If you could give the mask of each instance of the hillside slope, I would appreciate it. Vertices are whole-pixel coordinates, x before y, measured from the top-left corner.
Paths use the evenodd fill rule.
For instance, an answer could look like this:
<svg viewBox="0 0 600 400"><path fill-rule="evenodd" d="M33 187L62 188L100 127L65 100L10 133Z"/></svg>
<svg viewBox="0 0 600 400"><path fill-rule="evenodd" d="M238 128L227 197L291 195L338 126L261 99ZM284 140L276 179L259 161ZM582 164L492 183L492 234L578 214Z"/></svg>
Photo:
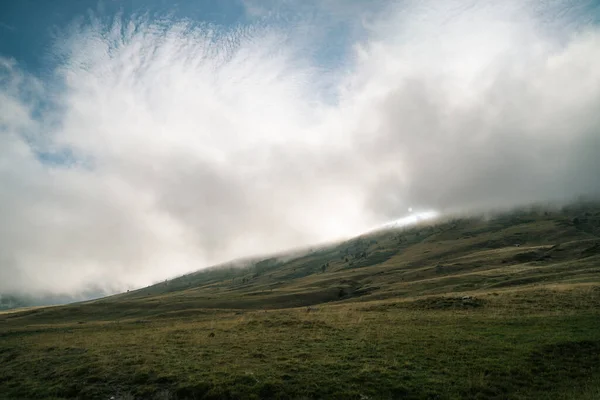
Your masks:
<svg viewBox="0 0 600 400"><path fill-rule="evenodd" d="M146 288L106 299L101 301L177 301L181 307L189 306L227 308L275 308L305 306L334 301L387 299L438 294L451 292L494 291L515 286L596 281L600 276L600 205L587 203L551 210L535 207L490 217L455 218L441 222L431 222L408 228L377 232L334 245L326 246L301 255L269 258L255 262L249 262L244 267L226 266L204 270Z"/></svg>
<svg viewBox="0 0 600 400"><path fill-rule="evenodd" d="M515 399L600 399L600 205L587 203L551 210L532 208L485 218L459 218L400 230L382 231L304 253L248 262L244 266L212 268L139 290L89 302L0 314L0 399L149 399L160 400L211 399Z"/></svg>

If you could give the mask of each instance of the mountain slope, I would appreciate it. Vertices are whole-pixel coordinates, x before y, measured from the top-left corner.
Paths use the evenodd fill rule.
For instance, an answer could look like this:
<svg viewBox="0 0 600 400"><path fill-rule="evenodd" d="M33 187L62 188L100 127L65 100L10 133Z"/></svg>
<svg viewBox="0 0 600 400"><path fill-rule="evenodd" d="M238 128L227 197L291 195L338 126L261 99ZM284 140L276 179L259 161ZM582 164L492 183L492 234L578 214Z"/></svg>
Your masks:
<svg viewBox="0 0 600 400"><path fill-rule="evenodd" d="M600 390L600 205L587 203L554 210L534 208L483 218L459 218L400 230L380 232L310 251L202 271L142 289L89 302L0 314L0 399L144 399L165 400L206 399L488 399L598 399Z"/></svg>
<svg viewBox="0 0 600 400"><path fill-rule="evenodd" d="M532 208L490 217L457 218L441 222L431 222L404 229L381 231L301 254L269 258L241 266L222 266L201 271L139 290L109 298L102 301L132 301L169 298L188 305L195 304L200 307L235 308L274 308L304 306L333 301L367 300L428 295L451 292L489 291L515 286L567 282L583 282L598 279L600 254L600 205L585 203L554 210Z"/></svg>

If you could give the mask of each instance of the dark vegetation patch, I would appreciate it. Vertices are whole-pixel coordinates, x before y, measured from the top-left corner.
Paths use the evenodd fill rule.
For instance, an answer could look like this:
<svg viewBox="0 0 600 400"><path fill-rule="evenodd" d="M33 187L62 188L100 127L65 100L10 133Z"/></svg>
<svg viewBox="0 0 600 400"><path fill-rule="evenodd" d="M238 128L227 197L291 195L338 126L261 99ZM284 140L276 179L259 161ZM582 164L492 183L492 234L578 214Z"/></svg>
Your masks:
<svg viewBox="0 0 600 400"><path fill-rule="evenodd" d="M584 249L581 254L582 257L589 257L600 254L600 243L596 243L591 246Z"/></svg>
<svg viewBox="0 0 600 400"><path fill-rule="evenodd" d="M348 264L348 268L361 268L379 264L383 263L387 261L397 253L397 250L391 250L389 251L376 251L372 253L360 253L357 259L355 259L352 263Z"/></svg>
<svg viewBox="0 0 600 400"><path fill-rule="evenodd" d="M539 251L527 251L529 252L525 252L519 253L513 256L513 260L519 263L524 263L541 260L544 259L544 253Z"/></svg>
<svg viewBox="0 0 600 400"><path fill-rule="evenodd" d="M580 341L573 341L561 342L542 346L538 349L533 351L529 356L528 362L531 367L531 372L543 378L549 386L560 377L568 377L571 379L582 379L588 377L595 371L600 370L600 340L584 340Z"/></svg>
<svg viewBox="0 0 600 400"><path fill-rule="evenodd" d="M563 392L591 380L600 383L600 342L596 341L583 340L583 341L569 341L542 345L529 352L522 361L518 359L507 369L494 369L484 370L477 385L471 387L462 393L469 398L490 398L494 399L515 398L541 398L556 398L550 393L555 393L557 389Z"/></svg>
<svg viewBox="0 0 600 400"><path fill-rule="evenodd" d="M463 297L437 297L421 299L411 302L406 302L406 307L415 309L436 310L465 309L469 309L478 308L484 306L486 302L484 299L476 298L468 296Z"/></svg>

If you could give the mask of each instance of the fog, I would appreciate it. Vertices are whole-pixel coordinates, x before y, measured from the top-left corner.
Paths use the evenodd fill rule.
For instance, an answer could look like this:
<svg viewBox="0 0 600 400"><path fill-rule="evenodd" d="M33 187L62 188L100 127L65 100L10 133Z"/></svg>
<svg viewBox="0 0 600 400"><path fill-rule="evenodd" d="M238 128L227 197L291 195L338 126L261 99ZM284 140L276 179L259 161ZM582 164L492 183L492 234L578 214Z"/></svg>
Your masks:
<svg viewBox="0 0 600 400"><path fill-rule="evenodd" d="M261 17L259 23L227 29L185 21L139 17L108 20L85 17L60 32L48 54L48 72L33 76L12 59L0 59L0 293L80 294L89 291L108 293L140 286L237 258L269 253L349 237L404 216L410 209L442 213L512 206L537 201L565 201L582 194L600 194L600 31L579 2L453 2L449 1L385 3L367 14L359 7L326 1L319 12L346 21L353 31L342 62L329 65L314 54L327 38L324 19L299 18L287 28Z"/></svg>

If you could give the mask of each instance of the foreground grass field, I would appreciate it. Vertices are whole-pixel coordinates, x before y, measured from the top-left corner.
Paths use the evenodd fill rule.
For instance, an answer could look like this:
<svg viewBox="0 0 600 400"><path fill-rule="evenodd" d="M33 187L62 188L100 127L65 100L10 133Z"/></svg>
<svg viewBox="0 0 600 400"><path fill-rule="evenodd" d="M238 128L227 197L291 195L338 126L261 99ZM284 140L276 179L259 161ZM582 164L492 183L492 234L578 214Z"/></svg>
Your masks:
<svg viewBox="0 0 600 400"><path fill-rule="evenodd" d="M235 268L225 267L184 277L137 291L86 303L0 314L0 399L198 399L247 398L316 399L600 399L600 209L592 204L554 211L532 210L485 219L461 219L398 231L383 232L282 259L269 259Z"/></svg>

